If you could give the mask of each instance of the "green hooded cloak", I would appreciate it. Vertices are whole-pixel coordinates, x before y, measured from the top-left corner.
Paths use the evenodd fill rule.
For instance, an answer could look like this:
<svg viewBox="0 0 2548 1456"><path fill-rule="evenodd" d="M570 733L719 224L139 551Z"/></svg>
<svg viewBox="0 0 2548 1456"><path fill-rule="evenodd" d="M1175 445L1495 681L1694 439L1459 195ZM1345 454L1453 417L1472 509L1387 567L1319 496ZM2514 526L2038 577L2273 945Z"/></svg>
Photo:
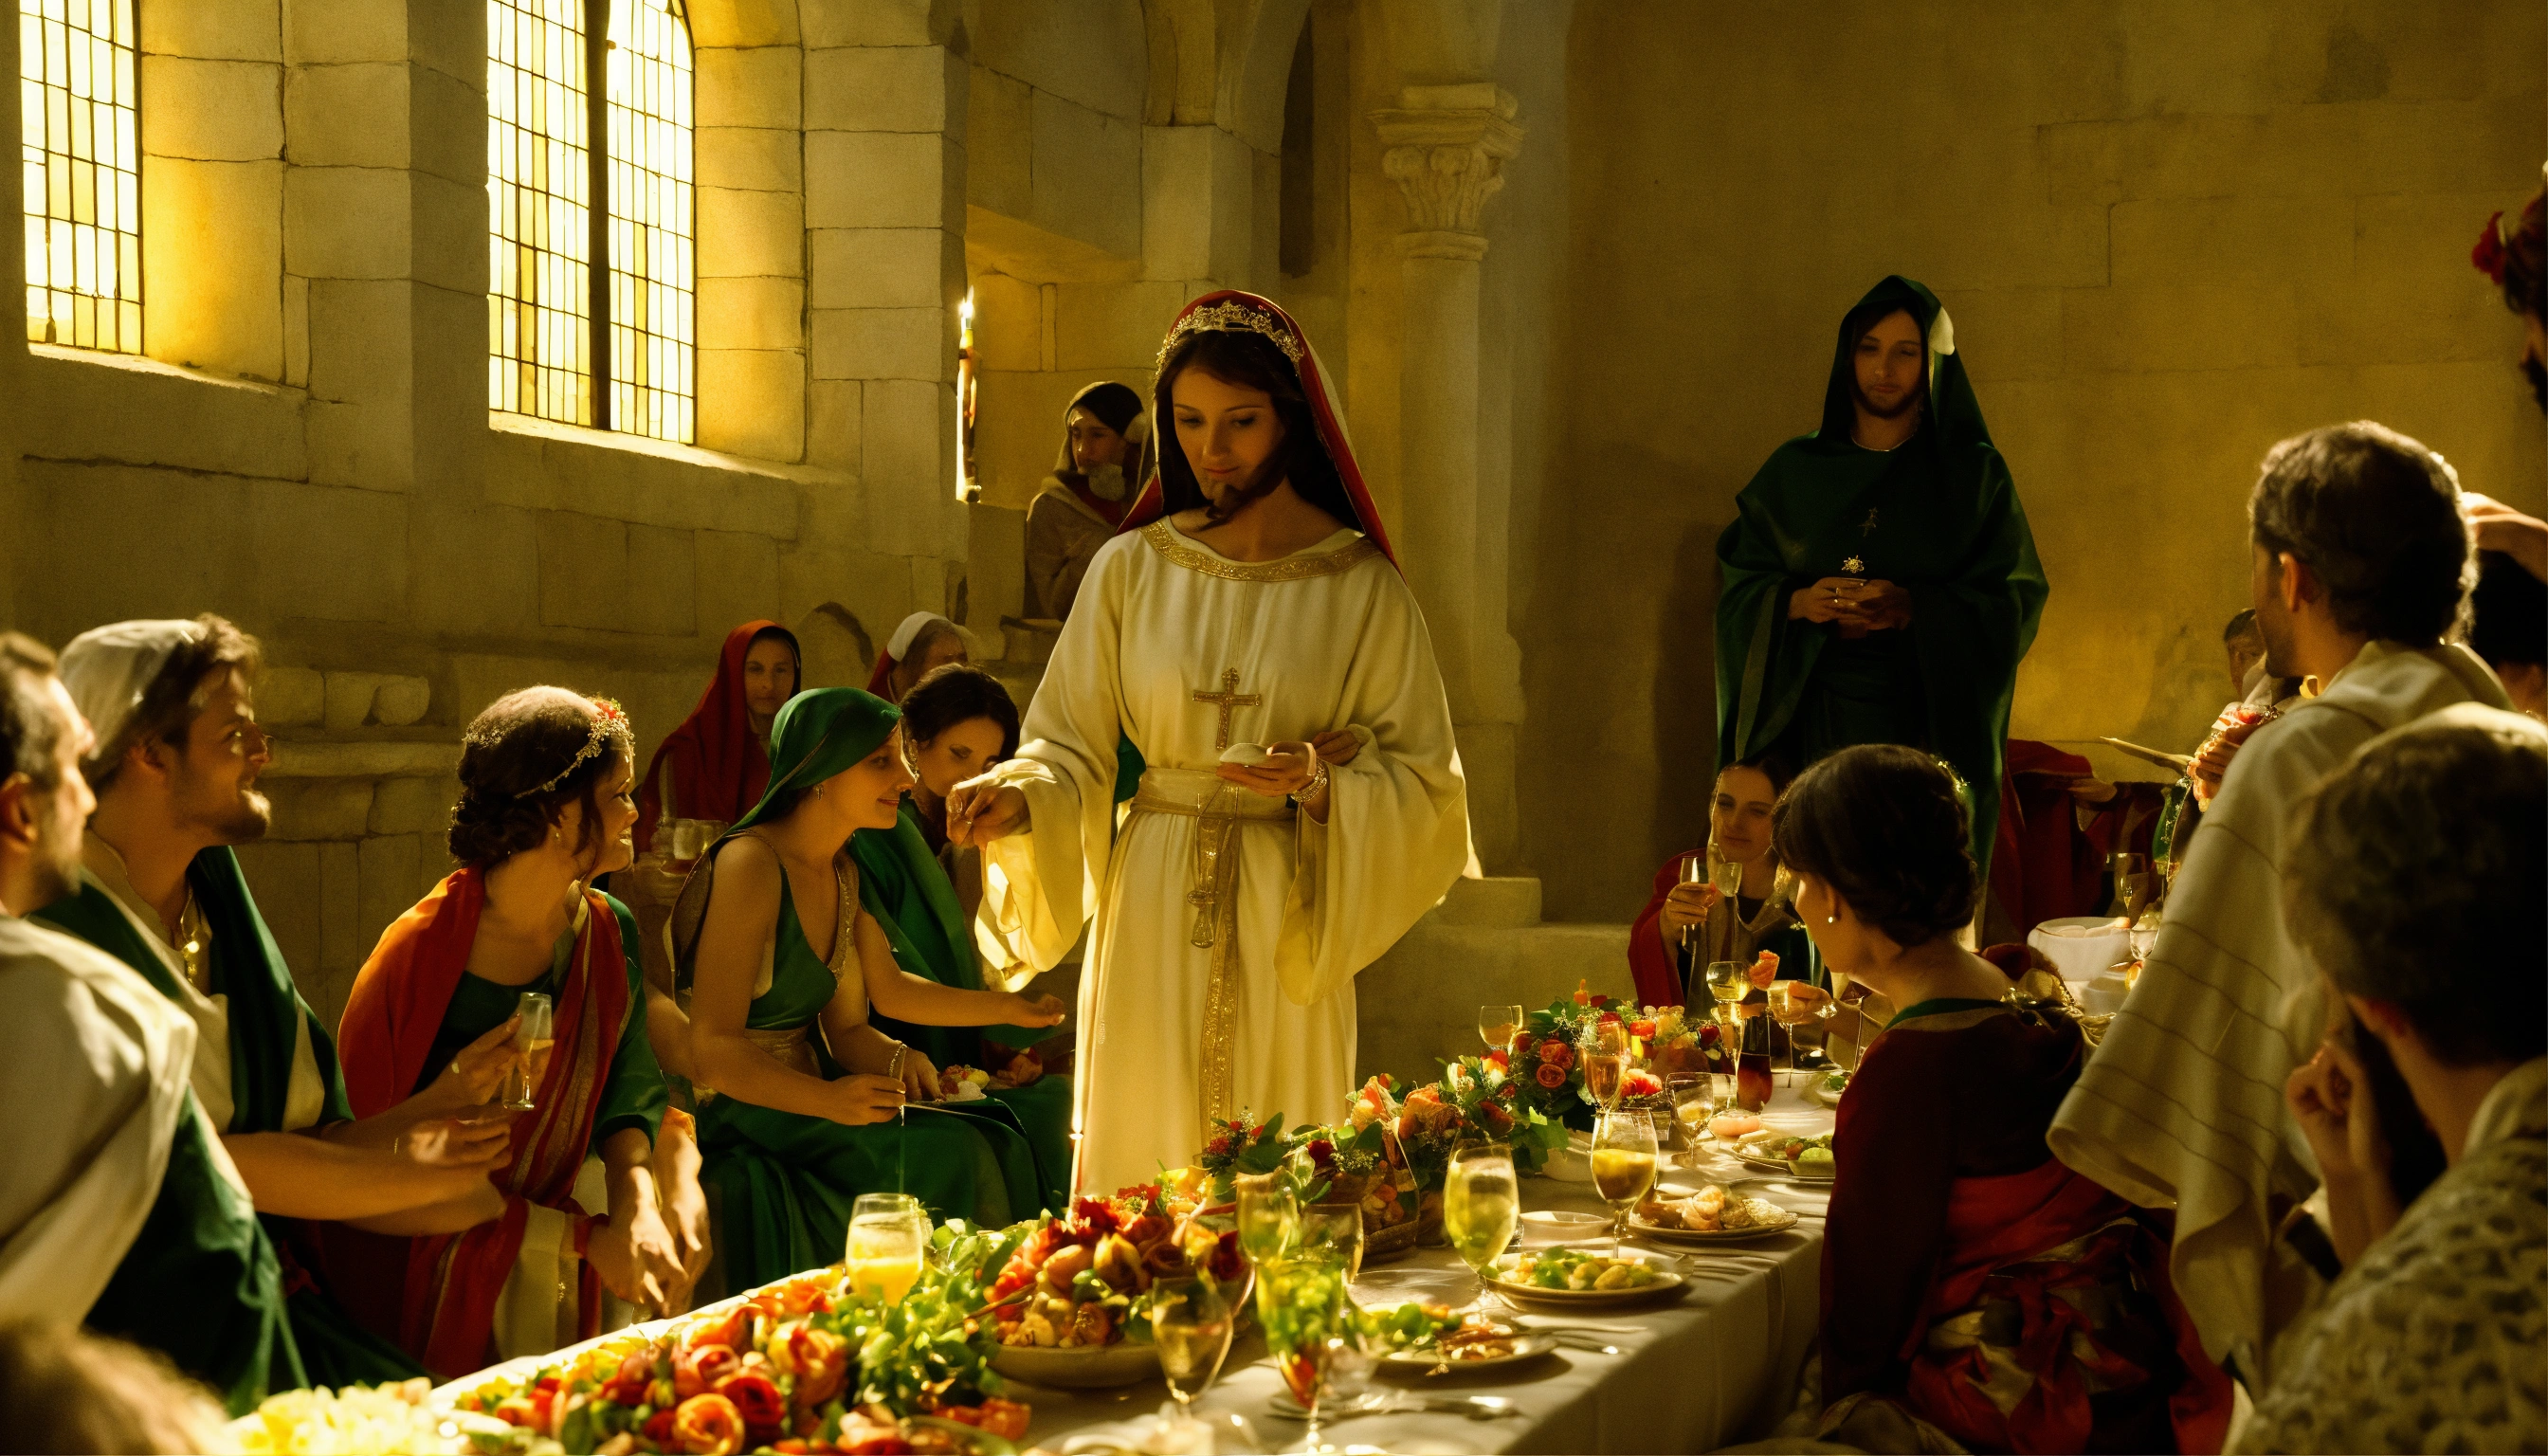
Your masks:
<svg viewBox="0 0 2548 1456"><path fill-rule="evenodd" d="M1843 322L1818 430L1780 445L1737 499L1738 516L1717 543L1722 583L1715 615L1719 765L1735 763L1776 748L1798 770L1843 747L1872 741L1921 746L1949 764L1969 787L1973 860L1985 878L1995 831L2006 730L2018 665L2031 645L2048 589L2013 479L1992 442L1942 306L1927 287L1894 275L1873 288L1851 313L1889 305L1909 312L1929 345L1926 416L1914 437L1888 453L1862 448L1853 441L1854 339ZM1787 618L1790 594L1825 577L1853 575L1893 582L1912 595L1911 625L1847 640L1834 625Z"/></svg>
<svg viewBox="0 0 2548 1456"><path fill-rule="evenodd" d="M937 1219L958 1217L995 1227L1045 1206L1035 1156L1013 1111L988 1101L964 1109L913 1104L902 1122L854 1127L717 1096L703 1099L698 1119L703 1180L718 1193L725 1287L735 1293L840 1259L854 1202L861 1193L901 1191L917 1195ZM831 688L800 693L783 706L773 727L771 783L762 800L709 849L693 886L710 888L715 855L734 835L777 819L794 806L796 794L850 769L885 742L900 715L891 705L858 688ZM823 1042L817 1019L836 988L832 971L803 936L791 893L781 893L770 987L752 1001L745 1026L754 1032L812 1027L817 1065L826 1078L844 1074ZM693 974L697 926L705 900L686 886L674 916L677 983L686 989Z"/></svg>

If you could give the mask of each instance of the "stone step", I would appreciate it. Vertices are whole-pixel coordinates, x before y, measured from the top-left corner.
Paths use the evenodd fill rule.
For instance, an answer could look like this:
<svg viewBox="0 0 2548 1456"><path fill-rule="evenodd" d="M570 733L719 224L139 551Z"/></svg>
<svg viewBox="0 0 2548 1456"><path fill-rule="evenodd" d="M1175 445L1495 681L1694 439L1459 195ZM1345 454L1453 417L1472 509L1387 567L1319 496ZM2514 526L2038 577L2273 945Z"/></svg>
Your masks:
<svg viewBox="0 0 2548 1456"><path fill-rule="evenodd" d="M1492 876L1458 879L1430 917L1436 924L1481 928L1512 929L1536 925L1540 922L1542 905L1541 882L1536 876Z"/></svg>
<svg viewBox="0 0 2548 1456"><path fill-rule="evenodd" d="M1573 992L1584 981L1595 992L1627 1000L1634 992L1626 956L1630 930L1626 925L1543 924L1498 928L1449 923L1436 909L1356 979L1359 1038L1356 1081L1380 1071L1421 1082L1437 1077L1440 1058L1483 1050L1476 1023L1479 1006L1511 1004L1534 1009ZM1289 1116L1330 1120L1342 1111L1342 1095L1335 1107L1309 1111L1283 1109Z"/></svg>

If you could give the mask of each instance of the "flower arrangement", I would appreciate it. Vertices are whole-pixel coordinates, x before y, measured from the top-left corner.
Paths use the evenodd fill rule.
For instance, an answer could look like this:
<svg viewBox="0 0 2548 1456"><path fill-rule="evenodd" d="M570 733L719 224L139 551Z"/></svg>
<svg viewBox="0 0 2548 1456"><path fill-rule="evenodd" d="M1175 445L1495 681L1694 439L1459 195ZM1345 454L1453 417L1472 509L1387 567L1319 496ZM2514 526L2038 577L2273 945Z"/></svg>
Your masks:
<svg viewBox="0 0 2548 1456"><path fill-rule="evenodd" d="M1234 1231L1213 1231L1197 1220L1195 1200L1169 1185L1147 1184L1124 1188L1108 1199L1078 1198L1067 1218L1046 1217L1010 1230L1023 1235L991 1284L991 1309L1001 1345L1074 1348L1150 1339L1148 1313L1154 1280L1203 1269L1225 1286L1234 1285L1244 1271Z"/></svg>
<svg viewBox="0 0 2548 1456"><path fill-rule="evenodd" d="M1284 1116L1279 1113L1261 1123L1251 1122L1244 1111L1238 1120L1217 1123L1195 1162L1210 1180L1210 1201L1215 1204L1232 1203L1236 1197L1235 1179L1240 1176L1283 1171L1296 1148L1309 1139L1297 1134L1287 1137L1283 1132Z"/></svg>
<svg viewBox="0 0 2548 1456"><path fill-rule="evenodd" d="M1631 1031L1645 1044L1645 1065L1651 1072L1663 1075L1702 1075L1734 1072L1735 1062L1731 1048L1724 1044L1721 1028L1711 1019L1690 1020L1682 1006L1645 1007L1642 1020L1632 1024Z"/></svg>
<svg viewBox="0 0 2548 1456"><path fill-rule="evenodd" d="M1583 1130L1592 1129L1595 1107L1585 1085L1581 1047L1593 1023L1624 1021L1607 996L1589 992L1589 981L1580 981L1578 989L1569 997L1527 1014L1524 1027L1516 1034L1511 1050L1516 1080L1521 1082L1520 1103L1548 1121Z"/></svg>

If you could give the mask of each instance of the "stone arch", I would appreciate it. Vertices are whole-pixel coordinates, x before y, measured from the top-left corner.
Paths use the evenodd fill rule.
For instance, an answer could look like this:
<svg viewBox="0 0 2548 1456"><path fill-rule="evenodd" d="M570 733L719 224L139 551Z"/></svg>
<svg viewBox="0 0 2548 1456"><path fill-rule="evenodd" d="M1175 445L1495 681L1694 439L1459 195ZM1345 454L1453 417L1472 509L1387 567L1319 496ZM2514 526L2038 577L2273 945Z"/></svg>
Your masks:
<svg viewBox="0 0 2548 1456"><path fill-rule="evenodd" d="M1220 79L1216 95L1215 120L1256 150L1270 154L1280 152L1291 63L1304 26L1308 23L1311 0L1255 0L1223 46Z"/></svg>
<svg viewBox="0 0 2548 1456"><path fill-rule="evenodd" d="M803 655L803 683L808 686L864 686L872 668L876 645L856 614L837 601L824 601L799 617L793 626Z"/></svg>

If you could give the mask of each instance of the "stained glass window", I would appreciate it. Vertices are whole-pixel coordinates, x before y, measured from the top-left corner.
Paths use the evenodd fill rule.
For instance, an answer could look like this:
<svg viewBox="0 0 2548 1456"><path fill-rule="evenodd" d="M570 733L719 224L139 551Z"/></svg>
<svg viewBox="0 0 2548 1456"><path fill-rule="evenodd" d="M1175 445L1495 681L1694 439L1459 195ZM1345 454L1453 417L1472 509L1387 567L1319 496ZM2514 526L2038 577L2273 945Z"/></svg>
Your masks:
<svg viewBox="0 0 2548 1456"><path fill-rule="evenodd" d="M680 0L489 0L489 185L491 210L490 405L498 410L688 443L695 435L695 337L692 175L691 55Z"/></svg>
<svg viewBox="0 0 2548 1456"><path fill-rule="evenodd" d="M29 339L136 353L141 346L140 224L135 0L21 0L22 157Z"/></svg>

